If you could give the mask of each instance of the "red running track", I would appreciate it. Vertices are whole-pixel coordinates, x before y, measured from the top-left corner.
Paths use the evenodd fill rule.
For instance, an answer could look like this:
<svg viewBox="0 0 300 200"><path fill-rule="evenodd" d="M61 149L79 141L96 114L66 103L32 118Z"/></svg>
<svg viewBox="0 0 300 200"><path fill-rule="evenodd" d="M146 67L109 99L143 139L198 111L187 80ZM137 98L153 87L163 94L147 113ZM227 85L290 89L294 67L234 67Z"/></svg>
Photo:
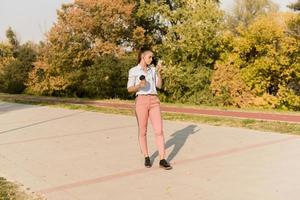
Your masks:
<svg viewBox="0 0 300 200"><path fill-rule="evenodd" d="M294 115L273 113L251 112L231 111L227 111L208 109L183 108L179 108L167 106L162 106L161 108L163 112L170 112L188 114L208 115L211 116L222 116L238 118L255 119L259 120L263 120L280 121L287 122L300 123L300 112L299 115ZM116 103L102 102L90 101L83 104L86 104L103 107L111 107L125 109L131 109L135 106L132 104L126 104Z"/></svg>
<svg viewBox="0 0 300 200"><path fill-rule="evenodd" d="M278 121L294 123L300 123L300 114L291 114L269 113L258 112L236 111L229 111L213 109L208 109L182 108L167 106L162 106L161 108L163 112L170 112L186 114L206 115L211 116L226 117L230 117L248 119L264 120L273 121ZM81 104L88 105L92 105L102 107L109 107L123 109L134 109L134 104L125 103L105 102L96 101L90 100L85 100L77 99L79 100L68 99L64 99L52 97L45 97L23 96L4 94L0 94L1 99L18 100L25 100L35 102L43 102L64 103Z"/></svg>

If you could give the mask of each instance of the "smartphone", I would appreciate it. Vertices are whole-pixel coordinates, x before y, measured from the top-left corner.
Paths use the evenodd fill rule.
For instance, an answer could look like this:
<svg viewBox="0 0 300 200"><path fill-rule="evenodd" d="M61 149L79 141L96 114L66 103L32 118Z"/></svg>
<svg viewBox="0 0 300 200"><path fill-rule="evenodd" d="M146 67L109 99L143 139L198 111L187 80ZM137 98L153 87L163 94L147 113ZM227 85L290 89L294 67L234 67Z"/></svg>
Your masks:
<svg viewBox="0 0 300 200"><path fill-rule="evenodd" d="M157 63L158 66L159 64L162 68L163 60L159 59Z"/></svg>

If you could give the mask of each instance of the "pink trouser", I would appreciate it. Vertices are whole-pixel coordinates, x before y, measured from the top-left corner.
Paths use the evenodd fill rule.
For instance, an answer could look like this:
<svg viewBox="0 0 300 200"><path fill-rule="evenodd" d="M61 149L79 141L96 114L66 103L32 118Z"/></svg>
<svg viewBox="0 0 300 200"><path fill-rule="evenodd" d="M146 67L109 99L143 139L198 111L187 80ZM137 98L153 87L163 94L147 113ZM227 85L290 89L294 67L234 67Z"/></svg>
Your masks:
<svg viewBox="0 0 300 200"><path fill-rule="evenodd" d="M146 156L148 155L147 138L147 132L148 118L150 118L155 135L155 140L158 151L161 158L163 158L165 153L165 148L163 130L162 120L160 106L160 102L158 97L157 96L147 95L139 95L141 96L137 96L135 104L136 108L136 115L138 123L139 131L139 142L142 153Z"/></svg>

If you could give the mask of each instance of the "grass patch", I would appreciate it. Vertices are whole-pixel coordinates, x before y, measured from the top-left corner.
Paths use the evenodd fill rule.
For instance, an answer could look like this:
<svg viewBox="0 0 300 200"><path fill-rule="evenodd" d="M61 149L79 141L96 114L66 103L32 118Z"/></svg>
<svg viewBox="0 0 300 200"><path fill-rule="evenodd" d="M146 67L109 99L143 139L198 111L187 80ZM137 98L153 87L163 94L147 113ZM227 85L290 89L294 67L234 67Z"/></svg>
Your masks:
<svg viewBox="0 0 300 200"><path fill-rule="evenodd" d="M300 112L299 111L295 111L279 109L270 109L258 107L236 108L238 107L230 106L215 106L197 105L191 104L173 103L168 103L162 102L162 105L173 107L186 108L202 109L213 110L231 111L244 112L252 112L278 114L284 114L295 115L299 115Z"/></svg>
<svg viewBox="0 0 300 200"><path fill-rule="evenodd" d="M32 194L28 194L20 189L20 186L14 183L8 181L4 178L0 177L0 199L3 200L42 200L42 198L37 196L33 193Z"/></svg>
<svg viewBox="0 0 300 200"><path fill-rule="evenodd" d="M300 135L300 124L294 123L281 122L273 121L267 121L251 119L243 119L224 117L216 117L196 115L192 115L172 113L164 113L164 119L172 120L185 121L193 122L198 123L203 123L215 126L223 126L243 128L268 132L275 132L279 133L296 135Z"/></svg>

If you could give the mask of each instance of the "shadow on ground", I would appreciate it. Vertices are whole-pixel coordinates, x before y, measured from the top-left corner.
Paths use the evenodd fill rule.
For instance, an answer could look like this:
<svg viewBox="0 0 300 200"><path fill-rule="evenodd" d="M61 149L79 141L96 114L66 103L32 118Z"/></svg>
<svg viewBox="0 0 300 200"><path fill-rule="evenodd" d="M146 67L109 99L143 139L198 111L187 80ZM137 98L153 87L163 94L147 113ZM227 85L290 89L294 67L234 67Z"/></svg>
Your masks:
<svg viewBox="0 0 300 200"><path fill-rule="evenodd" d="M10 103L4 102L0 100L0 115L3 114L13 111L25 109L31 108L34 106L22 104L13 103Z"/></svg>
<svg viewBox="0 0 300 200"><path fill-rule="evenodd" d="M178 131L177 131L171 135L172 137L166 142L165 147L167 149L173 147L173 150L172 150L167 158L167 159L169 162L173 160L182 148L186 142L189 136L198 132L201 129L195 129L198 127L195 125L190 125ZM157 156L158 158L158 151L157 151L153 153L150 158L153 163Z"/></svg>

